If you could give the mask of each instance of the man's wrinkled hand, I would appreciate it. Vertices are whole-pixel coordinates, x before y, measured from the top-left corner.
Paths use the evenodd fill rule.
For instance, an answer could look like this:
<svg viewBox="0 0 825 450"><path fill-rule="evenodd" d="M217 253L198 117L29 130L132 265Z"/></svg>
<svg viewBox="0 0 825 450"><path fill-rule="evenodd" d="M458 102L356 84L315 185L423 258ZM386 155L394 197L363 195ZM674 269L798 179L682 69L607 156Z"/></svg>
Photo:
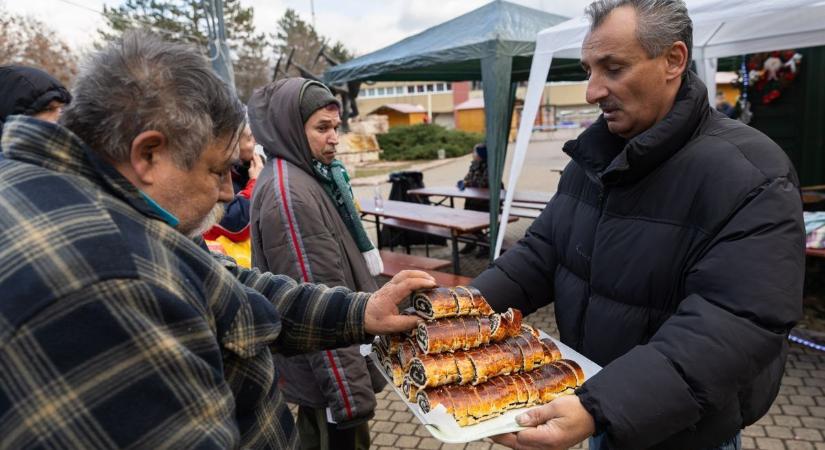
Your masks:
<svg viewBox="0 0 825 450"><path fill-rule="evenodd" d="M502 445L515 449L522 450L542 449L546 450L567 449L586 439L595 432L595 424L593 418L581 404L577 395L570 395L558 398L547 404L533 409L516 417L516 421L520 425L528 428L519 432L493 436L492 440Z"/></svg>
<svg viewBox="0 0 825 450"><path fill-rule="evenodd" d="M411 294L415 290L431 288L436 286L435 279L424 271L406 270L399 273L372 295L367 304L365 314L364 327L367 334L380 335L404 332L414 328L420 319L414 316L400 314L397 305Z"/></svg>

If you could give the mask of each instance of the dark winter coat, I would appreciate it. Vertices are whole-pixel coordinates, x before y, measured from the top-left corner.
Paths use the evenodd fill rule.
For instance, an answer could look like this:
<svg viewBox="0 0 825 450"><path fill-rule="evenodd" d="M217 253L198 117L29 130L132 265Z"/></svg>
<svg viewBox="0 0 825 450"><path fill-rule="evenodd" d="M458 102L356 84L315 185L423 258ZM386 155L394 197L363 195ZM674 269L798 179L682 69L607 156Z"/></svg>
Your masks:
<svg viewBox="0 0 825 450"><path fill-rule="evenodd" d="M33 115L45 110L48 105L55 100L65 104L71 103L71 95L63 85L49 74L39 69L24 66L9 65L0 67L0 131L7 117L15 114Z"/></svg>
<svg viewBox="0 0 825 450"><path fill-rule="evenodd" d="M274 353L291 355L365 342L370 338L363 329L368 294L301 284L285 276L245 269L225 261L221 263L165 222L165 215L112 166L65 127L19 115L8 120L2 139L8 160L0 161L0 310L0 448L58 448L93 449L130 448L300 450L295 424L278 384L278 366L272 363Z"/></svg>
<svg viewBox="0 0 825 450"><path fill-rule="evenodd" d="M256 140L265 150L268 160L257 182L251 205L252 265L259 269L289 276L297 280L335 286L343 286L363 292L373 292L378 288L356 244L329 196L315 177L311 164L311 154L299 109L299 96L305 79L291 78L273 83L255 92L249 102L250 125ZM329 407L339 427L353 426L372 418L376 404L373 380L383 388L383 380L377 372L372 375L357 345L339 349L280 359L278 367L283 381L281 387L290 402L312 407Z"/></svg>
<svg viewBox="0 0 825 450"><path fill-rule="evenodd" d="M783 151L765 135L710 108L704 84L689 73L670 112L660 122L628 142L610 133L602 117L563 149L574 159L565 169L557 193L520 242L473 282L499 310L511 305L529 313L553 300L561 340L605 368L576 392L595 420L598 432L606 432L611 447L629 449L658 448L700 449L716 446L765 414L778 392L787 353L787 332L800 317L804 268L804 231L797 174Z"/></svg>

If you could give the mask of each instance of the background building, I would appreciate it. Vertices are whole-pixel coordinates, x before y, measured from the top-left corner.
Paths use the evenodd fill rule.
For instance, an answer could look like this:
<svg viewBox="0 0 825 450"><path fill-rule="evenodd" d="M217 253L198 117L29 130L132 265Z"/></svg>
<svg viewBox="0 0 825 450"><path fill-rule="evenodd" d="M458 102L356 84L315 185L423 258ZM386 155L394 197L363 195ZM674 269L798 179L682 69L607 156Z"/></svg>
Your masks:
<svg viewBox="0 0 825 450"><path fill-rule="evenodd" d="M454 128L453 111L454 100L453 83L445 82L377 82L370 84L362 84L357 100L357 105L362 114L376 114L376 110L384 106L395 104L417 105L422 107L429 122L439 124L449 128ZM390 126L398 126L391 123Z"/></svg>
<svg viewBox="0 0 825 450"><path fill-rule="evenodd" d="M383 115L387 116L389 127L413 125L428 122L427 110L420 105L404 103L391 103L379 107L371 112L370 115Z"/></svg>
<svg viewBox="0 0 825 450"><path fill-rule="evenodd" d="M425 121L464 131L484 133L485 123L483 94L481 82L379 82L362 85L357 101L359 110L364 115L387 115L389 127L414 125ZM585 102L587 81L563 81L549 83L545 86L540 109L534 125L537 130L553 130L563 128L579 128L589 126L600 114L598 107ZM729 103L734 104L739 94L739 89L730 83L737 77L734 72L718 72L717 77L717 91L723 93ZM517 87L511 132L511 139L515 135L520 119L527 83L522 83Z"/></svg>

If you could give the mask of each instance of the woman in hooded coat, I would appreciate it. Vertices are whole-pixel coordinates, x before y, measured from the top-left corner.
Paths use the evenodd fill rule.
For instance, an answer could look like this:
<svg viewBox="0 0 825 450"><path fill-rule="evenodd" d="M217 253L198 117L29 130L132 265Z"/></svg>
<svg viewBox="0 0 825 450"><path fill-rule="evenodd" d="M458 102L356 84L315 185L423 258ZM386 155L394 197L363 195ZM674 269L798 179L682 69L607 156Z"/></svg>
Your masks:
<svg viewBox="0 0 825 450"><path fill-rule="evenodd" d="M329 112L333 121L339 120L336 100L324 85L301 78L289 78L276 81L254 92L248 104L248 115L255 140L263 146L268 160L255 188L251 208L252 264L263 271L287 275L299 281L346 287L370 293L378 288L373 276L380 272L380 258L365 233L355 208L346 172L338 160L322 161L315 157L308 137L315 113ZM360 353L357 345L344 348L285 358L277 356L283 391L289 402L299 404L297 424L303 449L369 449L368 421L374 414L376 402L374 393L380 391L386 382ZM338 131L325 129L330 139L324 143L326 153L333 153ZM334 122L323 126L338 127Z"/></svg>

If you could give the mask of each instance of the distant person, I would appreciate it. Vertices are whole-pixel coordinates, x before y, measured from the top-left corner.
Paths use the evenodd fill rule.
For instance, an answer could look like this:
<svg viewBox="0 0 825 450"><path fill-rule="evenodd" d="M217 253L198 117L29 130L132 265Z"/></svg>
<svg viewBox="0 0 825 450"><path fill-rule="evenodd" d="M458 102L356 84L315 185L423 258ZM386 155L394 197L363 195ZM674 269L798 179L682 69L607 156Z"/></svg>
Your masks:
<svg viewBox="0 0 825 450"><path fill-rule="evenodd" d="M263 162L261 156L255 153L255 141L250 127L246 124L239 139L239 162L231 167L231 178L235 197L226 206L224 214L219 223L203 234L206 243L211 251L230 256L241 266L247 268L251 267L250 208L250 203L257 179L263 168Z"/></svg>
<svg viewBox="0 0 825 450"><path fill-rule="evenodd" d="M71 102L72 97L68 90L56 79L44 71L31 67L15 65L0 66L0 134L3 126L9 116L19 114L31 116L37 119L52 122L57 122L63 107Z"/></svg>
<svg viewBox="0 0 825 450"><path fill-rule="evenodd" d="M716 109L720 112L726 116L730 118L734 118L735 114L735 107L728 103L723 92L717 92L716 97Z"/></svg>
<svg viewBox="0 0 825 450"><path fill-rule="evenodd" d="M487 157L487 148L485 143L479 143L474 146L472 156L472 160L468 171L464 178L458 181L457 186L462 191L467 188L474 188L489 189ZM490 203L488 199L484 199L466 198L464 205L464 209L478 211L489 212ZM477 244L472 242L465 245L459 253L468 254L477 248ZM479 256L485 256L487 251L481 248L478 251ZM483 237L483 234L476 234L477 239Z"/></svg>
<svg viewBox="0 0 825 450"><path fill-rule="evenodd" d="M250 123L256 141L262 145L269 160L257 184L252 203L252 245L253 265L259 269L287 275L297 280L372 292L376 289L375 276L382 272L381 258L365 231L355 205L347 173L342 163L336 159L339 127L341 123L339 102L324 84L300 78L289 78L274 82L254 92L248 104ZM287 400L298 405L297 428L304 449L368 449L370 444L368 421L373 417L376 404L375 393L385 386L384 379L360 353L358 344L289 358L278 356L279 371L284 380L282 386Z"/></svg>

